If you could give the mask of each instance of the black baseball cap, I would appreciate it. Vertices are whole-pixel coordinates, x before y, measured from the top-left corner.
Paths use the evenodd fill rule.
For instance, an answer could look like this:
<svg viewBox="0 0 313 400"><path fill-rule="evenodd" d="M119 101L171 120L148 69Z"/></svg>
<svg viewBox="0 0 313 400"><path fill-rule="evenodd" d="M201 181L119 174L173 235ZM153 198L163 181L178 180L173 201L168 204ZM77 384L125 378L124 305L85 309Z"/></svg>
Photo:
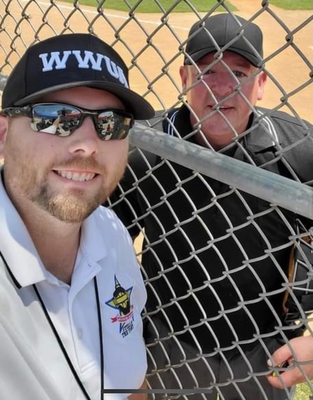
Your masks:
<svg viewBox="0 0 313 400"><path fill-rule="evenodd" d="M263 35L261 29L255 24L235 15L224 13L211 16L203 21L197 21L191 28L188 36L188 40L185 51L185 64L192 64L192 60L197 63L203 57L210 53L219 51L223 47L227 50L234 52L244 57L254 66L259 67L262 65L263 51Z"/></svg>
<svg viewBox="0 0 313 400"><path fill-rule="evenodd" d="M123 103L127 111L133 114L136 119L148 119L154 116L154 109L144 98L129 88L128 69L120 56L111 46L92 34L74 33L55 36L30 46L12 71L8 79L2 95L2 109L13 106L22 106L34 102L46 94L69 88L84 86L105 90L117 96Z"/></svg>

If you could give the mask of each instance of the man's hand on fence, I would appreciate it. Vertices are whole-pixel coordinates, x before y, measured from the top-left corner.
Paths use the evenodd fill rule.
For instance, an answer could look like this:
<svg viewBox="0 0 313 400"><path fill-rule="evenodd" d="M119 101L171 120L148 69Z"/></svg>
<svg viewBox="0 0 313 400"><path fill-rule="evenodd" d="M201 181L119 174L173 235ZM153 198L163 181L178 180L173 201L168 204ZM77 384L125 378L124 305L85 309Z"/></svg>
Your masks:
<svg viewBox="0 0 313 400"><path fill-rule="evenodd" d="M273 353L271 358L268 362L270 366L274 366L272 374L267 377L270 384L277 388L290 387L313 378L313 336L305 336L293 339Z"/></svg>

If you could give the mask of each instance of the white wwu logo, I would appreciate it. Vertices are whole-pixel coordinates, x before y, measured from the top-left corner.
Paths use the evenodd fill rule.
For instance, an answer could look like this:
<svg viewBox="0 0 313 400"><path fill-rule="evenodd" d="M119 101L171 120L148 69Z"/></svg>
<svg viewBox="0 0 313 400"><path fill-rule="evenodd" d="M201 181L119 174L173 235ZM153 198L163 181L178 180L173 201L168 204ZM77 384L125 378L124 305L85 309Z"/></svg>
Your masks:
<svg viewBox="0 0 313 400"><path fill-rule="evenodd" d="M77 61L77 67L83 69L91 69L99 71L103 71L103 62L106 68L106 69L110 75L114 78L118 79L121 84L128 88L128 84L122 68L117 65L108 57L102 54L89 51L71 50L61 52L57 51L48 53L43 53L38 56L42 59L43 67L42 72L53 71L51 70L55 69L59 70L67 68L67 63L70 56L73 55Z"/></svg>

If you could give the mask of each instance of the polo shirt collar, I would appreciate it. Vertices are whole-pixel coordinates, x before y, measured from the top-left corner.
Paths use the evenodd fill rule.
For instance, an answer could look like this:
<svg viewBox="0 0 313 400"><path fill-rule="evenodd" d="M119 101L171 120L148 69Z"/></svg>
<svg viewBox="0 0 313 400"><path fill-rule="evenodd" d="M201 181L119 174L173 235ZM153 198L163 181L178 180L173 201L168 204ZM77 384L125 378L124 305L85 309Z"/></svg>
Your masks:
<svg viewBox="0 0 313 400"><path fill-rule="evenodd" d="M105 246L106 241L105 237L106 235L110 235L112 233L110 231L106 231L107 225L112 226L106 222L108 221L103 221L104 216L100 211L100 207L102 208L104 207L100 206L83 222L82 226L80 242L80 246L84 254L88 254L89 259L96 263L98 262L107 256L108 252Z"/></svg>

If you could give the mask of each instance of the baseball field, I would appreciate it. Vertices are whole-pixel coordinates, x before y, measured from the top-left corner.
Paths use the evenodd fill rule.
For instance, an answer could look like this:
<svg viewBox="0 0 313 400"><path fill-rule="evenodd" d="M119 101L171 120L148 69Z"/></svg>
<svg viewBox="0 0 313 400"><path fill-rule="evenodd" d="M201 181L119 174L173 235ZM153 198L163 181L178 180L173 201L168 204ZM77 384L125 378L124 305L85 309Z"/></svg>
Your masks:
<svg viewBox="0 0 313 400"><path fill-rule="evenodd" d="M7 75L26 47L35 40L35 36L40 39L59 33L70 32L93 32L109 43L114 43L115 47L130 66L130 75L133 89L146 96L156 109L169 108L177 102L180 85L178 74L179 67L182 63L182 57L179 50L186 40L189 28L198 18L195 12L160 14L135 14L131 19L127 13L113 10L104 10L99 14L95 7L80 6L74 8L72 4L56 1L54 6L48 0L12 2L5 8L4 2L0 0L0 15L5 15L1 22L4 29L0 31L0 57L1 73ZM281 109L292 113L296 112L303 118L313 123L313 85L311 84L313 43L312 36L312 11L289 11L273 6L262 8L260 0L232 0L232 4L238 9L237 14L246 18L255 17L255 22L260 25L264 33L264 43L266 66L269 76L264 99L260 105L267 107L281 107L282 102L286 105ZM6 9L11 13L8 17ZM204 16L203 12L198 16Z"/></svg>

